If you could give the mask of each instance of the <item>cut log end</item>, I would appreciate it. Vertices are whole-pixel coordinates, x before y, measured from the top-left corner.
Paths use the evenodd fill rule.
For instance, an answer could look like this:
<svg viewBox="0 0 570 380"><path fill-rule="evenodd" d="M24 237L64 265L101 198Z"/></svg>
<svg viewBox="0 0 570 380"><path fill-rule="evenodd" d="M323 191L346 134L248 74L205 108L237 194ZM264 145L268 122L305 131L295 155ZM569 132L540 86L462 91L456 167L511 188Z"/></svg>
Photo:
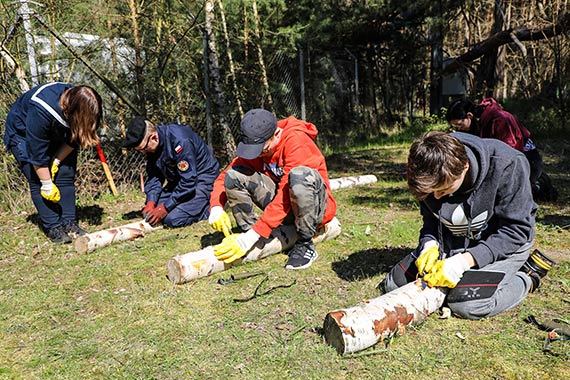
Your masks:
<svg viewBox="0 0 570 380"><path fill-rule="evenodd" d="M178 284L182 282L182 280L181 276L183 272L183 269L180 264L176 257L175 257L168 262L167 267L167 273L168 271L167 278L168 280L175 284Z"/></svg>
<svg viewBox="0 0 570 380"><path fill-rule="evenodd" d="M88 253L89 245L89 237L87 236L79 236L75 241L74 246L76 250L79 254L83 254Z"/></svg>
<svg viewBox="0 0 570 380"><path fill-rule="evenodd" d="M323 326L324 334L326 343L331 346L335 348L340 355L345 354L345 345L342 331L338 323L332 314L333 313L328 313L325 318Z"/></svg>

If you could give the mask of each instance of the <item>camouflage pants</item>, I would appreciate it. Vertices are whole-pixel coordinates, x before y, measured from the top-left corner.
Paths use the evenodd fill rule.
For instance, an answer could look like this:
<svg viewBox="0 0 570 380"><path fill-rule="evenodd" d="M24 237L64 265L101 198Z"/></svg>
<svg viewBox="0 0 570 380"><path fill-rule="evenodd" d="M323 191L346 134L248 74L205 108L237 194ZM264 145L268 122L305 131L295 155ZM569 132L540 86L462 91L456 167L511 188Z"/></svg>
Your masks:
<svg viewBox="0 0 570 380"><path fill-rule="evenodd" d="M291 204L291 210L284 220L283 224L295 224L300 241L305 241L310 239L315 235L316 229L322 221L327 205L327 192L323 179L318 171L304 166L300 166L292 169L289 174L289 185L288 194ZM254 225L258 218L255 212L255 205L263 210L274 198L278 190L277 185L271 178L248 167L235 166L226 172L224 183L229 205L239 227L244 231L249 229Z"/></svg>

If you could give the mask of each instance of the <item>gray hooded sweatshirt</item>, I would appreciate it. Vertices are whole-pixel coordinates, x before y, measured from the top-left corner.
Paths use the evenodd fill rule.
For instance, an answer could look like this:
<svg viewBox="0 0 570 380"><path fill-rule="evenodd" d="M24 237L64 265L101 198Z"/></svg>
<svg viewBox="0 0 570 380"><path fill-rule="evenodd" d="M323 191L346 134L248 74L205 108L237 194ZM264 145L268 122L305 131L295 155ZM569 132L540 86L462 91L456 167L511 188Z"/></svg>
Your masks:
<svg viewBox="0 0 570 380"><path fill-rule="evenodd" d="M529 244L533 241L535 232L534 228L537 206L533 200L529 178L529 165L525 156L501 141L494 139L484 139L465 133L457 132L451 134L464 144L469 158L470 166L463 183L456 193L437 199L432 194L420 203L424 223L420 233L420 250L427 240L437 240L447 257L467 250L472 254L479 268L505 258L509 255L529 248Z"/></svg>

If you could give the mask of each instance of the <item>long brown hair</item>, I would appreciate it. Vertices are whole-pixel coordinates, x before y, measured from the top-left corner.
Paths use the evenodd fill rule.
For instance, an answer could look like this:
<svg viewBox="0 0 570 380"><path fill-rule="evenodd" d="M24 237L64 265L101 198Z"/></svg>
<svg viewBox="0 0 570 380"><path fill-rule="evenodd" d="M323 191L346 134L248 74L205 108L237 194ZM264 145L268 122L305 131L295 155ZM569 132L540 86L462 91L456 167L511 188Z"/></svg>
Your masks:
<svg viewBox="0 0 570 380"><path fill-rule="evenodd" d="M468 160L469 160L464 145L456 138L446 133L438 131L432 131L427 133L412 144L408 157L407 172L407 180L410 191L418 200L423 200L437 187L451 182L457 179L462 173Z"/></svg>
<svg viewBox="0 0 570 380"><path fill-rule="evenodd" d="M94 146L99 143L99 138L96 132L101 123L102 115L102 100L99 94L92 88L88 86L77 86L66 90L62 95L60 99L60 105L71 131L71 141L75 142L82 147Z"/></svg>

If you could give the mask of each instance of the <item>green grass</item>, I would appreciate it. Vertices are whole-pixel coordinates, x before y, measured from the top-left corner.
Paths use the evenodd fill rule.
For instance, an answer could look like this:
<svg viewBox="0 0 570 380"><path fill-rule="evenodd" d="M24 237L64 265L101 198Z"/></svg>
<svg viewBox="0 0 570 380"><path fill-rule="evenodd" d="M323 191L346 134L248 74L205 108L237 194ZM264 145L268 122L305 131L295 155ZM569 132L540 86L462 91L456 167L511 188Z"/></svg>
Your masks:
<svg viewBox="0 0 570 380"><path fill-rule="evenodd" d="M0 379L425 379L562 379L570 377L570 342L554 342L550 353L541 352L546 334L523 321L531 313L541 322L557 318L570 319L570 244L569 157L555 157L554 152L569 152L563 142L555 142L545 153L549 172L562 194L557 203L540 205L536 245L561 262L550 273L537 293L530 295L521 306L490 319L469 321L453 318L442 320L435 313L421 326L393 339L387 349L380 345L372 348L374 354L355 357L342 357L323 341L322 326L325 315L331 310L353 306L365 299L379 296L375 288L395 262L415 246L421 222L417 205L405 187L406 144L368 146L348 152L331 154L328 159L331 177L376 173L380 181L372 185L335 191L343 231L337 239L317 245L320 257L307 271L289 271L282 269L287 257L279 254L181 285L173 285L165 278L167 261L173 256L201 249L201 241L220 241L205 222L175 230L161 229L139 240L120 243L80 256L69 246L53 246L28 219L31 209L25 214L3 213L0 237ZM80 225L92 231L128 223L125 217L142 208L143 196L135 192L79 204ZM250 297L264 276L253 277L227 285L218 285L218 279L248 271L263 271L270 277L260 290L297 281L294 285L244 303L236 303L232 299Z"/></svg>

